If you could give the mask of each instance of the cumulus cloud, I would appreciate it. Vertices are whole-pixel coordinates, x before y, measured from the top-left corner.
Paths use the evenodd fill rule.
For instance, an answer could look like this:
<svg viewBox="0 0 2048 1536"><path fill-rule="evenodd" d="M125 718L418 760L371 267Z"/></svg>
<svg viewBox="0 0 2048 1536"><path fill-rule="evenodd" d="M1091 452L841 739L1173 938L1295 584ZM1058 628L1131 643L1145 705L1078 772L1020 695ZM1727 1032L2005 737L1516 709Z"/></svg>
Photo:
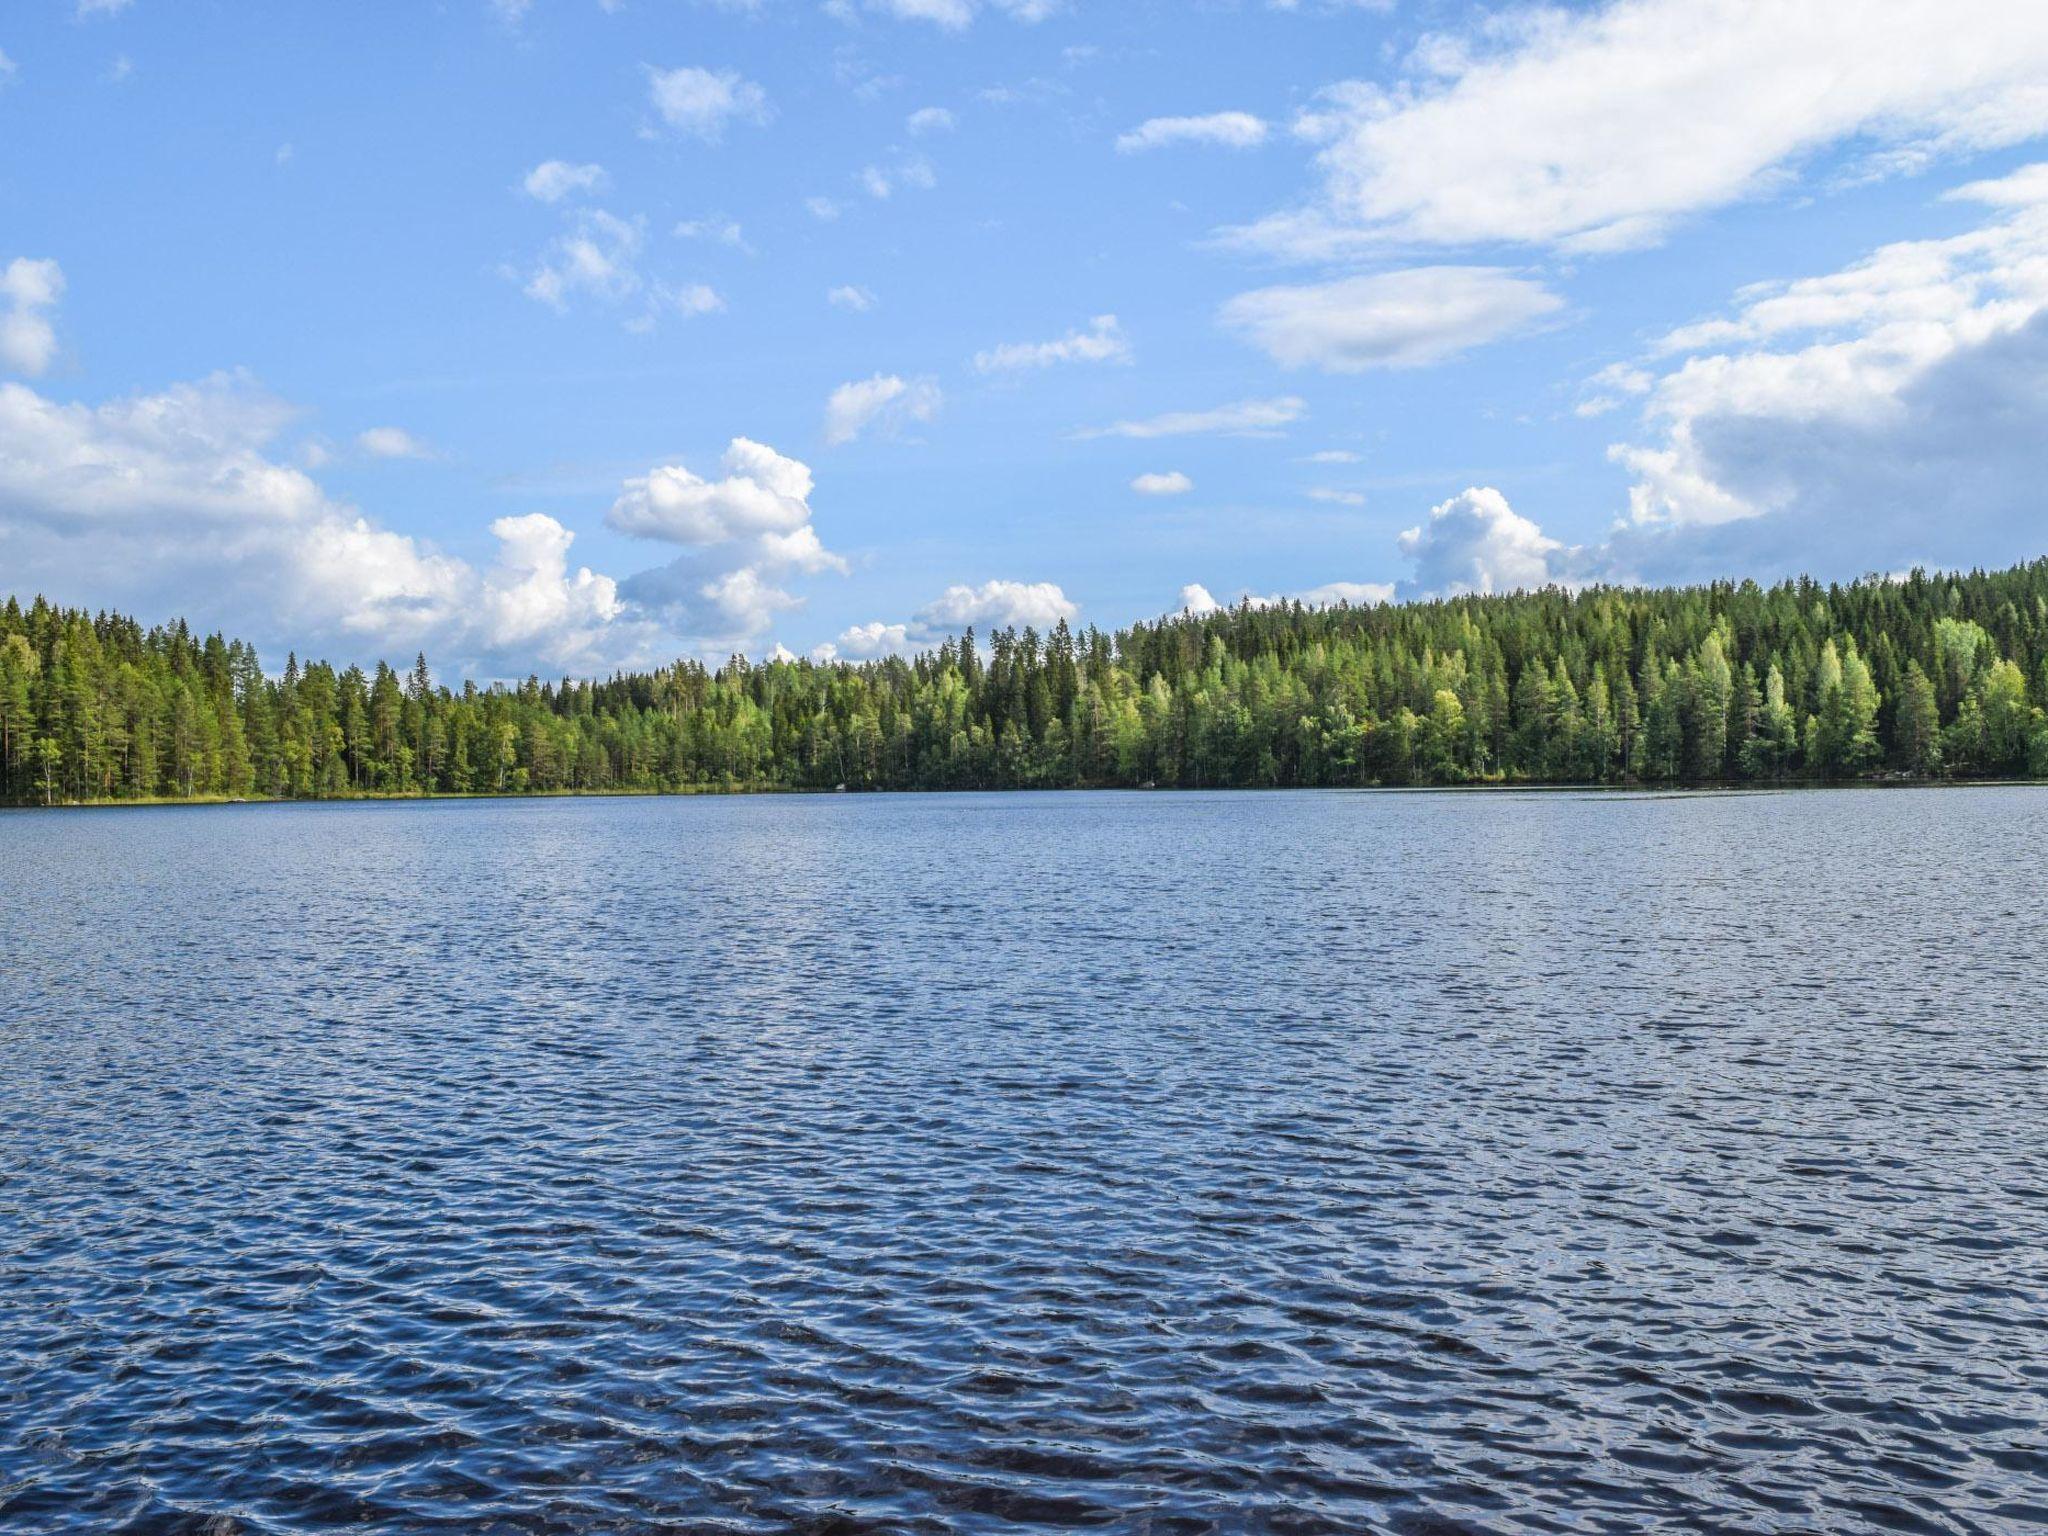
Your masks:
<svg viewBox="0 0 2048 1536"><path fill-rule="evenodd" d="M1155 497L1173 496L1187 493L1194 488L1194 481L1182 471L1140 473L1130 483L1131 489L1141 495Z"/></svg>
<svg viewBox="0 0 2048 1536"><path fill-rule="evenodd" d="M1205 115L1155 117L1120 135L1116 141L1117 152L1125 154L1184 144L1199 144L1241 149L1256 147L1266 141L1270 130L1262 119L1243 111L1224 111Z"/></svg>
<svg viewBox="0 0 2048 1536"><path fill-rule="evenodd" d="M1048 582L1030 583L1001 579L987 581L977 587L959 584L950 586L916 614L917 623L925 632L950 633L967 626L1050 628L1063 618L1071 623L1078 617L1078 610L1058 585Z"/></svg>
<svg viewBox="0 0 2048 1536"><path fill-rule="evenodd" d="M556 158L540 163L528 172L522 183L526 195L545 203L557 203L572 195L596 193L608 186L609 177L603 167L595 163L573 164Z"/></svg>
<svg viewBox="0 0 2048 1536"><path fill-rule="evenodd" d="M819 649L827 654L822 659L835 659L842 656L859 659L867 659L882 655L901 653L913 647L908 624L892 624L875 621L849 627L835 639Z"/></svg>
<svg viewBox="0 0 2048 1536"><path fill-rule="evenodd" d="M2048 422L2048 167L2029 166L1948 194L1989 211L1981 224L1956 235L1888 244L1836 271L1742 288L1725 312L1690 322L1652 340L1645 357L1612 365L1592 377L1583 415L1638 403L1640 433L1609 451L1630 477L1627 512L1599 543L1569 547L1514 510L1497 489L1472 488L1444 502L1398 541L1416 568L1409 590L1424 593L1484 592L1579 581L1682 582L1809 573L1839 580L1872 571L2011 563L2041 556L2042 423Z"/></svg>
<svg viewBox="0 0 2048 1536"><path fill-rule="evenodd" d="M1179 609L1198 617L1217 611L1220 606L1206 587L1198 583L1188 583L1181 588L1179 596Z"/></svg>
<svg viewBox="0 0 2048 1536"><path fill-rule="evenodd" d="M1304 415L1307 403L1299 397L1246 400L1206 410L1171 412L1140 420L1120 421L1105 427L1085 429L1075 435L1084 439L1106 437L1145 439L1185 435L1272 435Z"/></svg>
<svg viewBox="0 0 2048 1536"><path fill-rule="evenodd" d="M1449 595L1468 593L1487 594L1542 587L1561 577L1552 565L1564 551L1562 543L1543 534L1538 524L1514 512L1503 493L1490 487L1472 487L1432 508L1425 522L1398 535L1398 549L1415 563L1415 585L1425 592Z"/></svg>
<svg viewBox="0 0 2048 1536"><path fill-rule="evenodd" d="M571 576L567 558L575 536L552 517L538 512L495 519L489 529L500 545L496 562L482 583L482 623L497 650L558 649L558 637L571 636L581 655L594 660L602 651L595 644L603 627L620 618L622 611L614 579L581 567Z"/></svg>
<svg viewBox="0 0 2048 1536"><path fill-rule="evenodd" d="M1073 623L1079 610L1055 583L1031 583L998 579L975 586L952 584L906 622L874 621L849 627L832 640L814 647L811 654L815 661L862 660L935 646L967 627L993 628L1026 627L1047 631L1063 619Z"/></svg>
<svg viewBox="0 0 2048 1536"><path fill-rule="evenodd" d="M2048 421L2048 171L2032 165L1997 181L1974 183L1955 194L1991 210L1980 226L1952 236L1888 244L1838 271L1743 289L1728 312L1688 324L1660 338L1641 367L1643 434L1610 450L1632 477L1627 525L1608 542L1607 557L1616 571L1650 580L1811 569L1826 574L2014 560L2042 554L2039 507L2043 423Z"/></svg>
<svg viewBox="0 0 2048 1536"><path fill-rule="evenodd" d="M58 350L55 332L50 316L64 293L65 281L60 265L54 260L16 257L0 273L0 299L6 307L0 313L0 368L32 377L46 370Z"/></svg>
<svg viewBox="0 0 2048 1536"><path fill-rule="evenodd" d="M809 466L750 439L734 438L722 460L727 473L717 480L704 479L680 464L659 467L628 483L607 516L608 525L623 533L685 545L708 546L769 533L788 534L811 523L810 497L815 484Z"/></svg>
<svg viewBox="0 0 2048 1536"><path fill-rule="evenodd" d="M1220 322L1287 367L1315 367L1328 372L1351 373L1378 367L1413 367L1439 362L1485 342L1516 332L1561 309L1563 301L1537 281L1491 266L1432 266L1348 278L1322 284L1273 286L1238 295L1221 307Z"/></svg>
<svg viewBox="0 0 2048 1536"><path fill-rule="evenodd" d="M899 432L906 423L932 421L943 398L937 384L929 378L906 380L899 376L878 373L867 380L844 383L833 390L827 401L824 431L827 443L836 445L851 442L872 428L885 433Z"/></svg>
<svg viewBox="0 0 2048 1536"><path fill-rule="evenodd" d="M1592 253L1652 244L1684 216L1787 186L1818 151L1854 142L1871 146L1867 174L1917 169L1935 158L2021 142L2048 130L2048 32L2038 7L2001 0L1887 0L1878 26L1865 0L1808 0L1796 6L1759 5L1753 0L1620 0L1595 8L1534 8L1489 16L1468 33L1428 38L1391 88L1354 81L1329 91L1295 126L1320 145L1321 188L1311 202L1232 233L1237 240L1308 261L1397 244L1463 245L1512 240Z"/></svg>
<svg viewBox="0 0 2048 1536"><path fill-rule="evenodd" d="M357 435L357 445L365 453L372 457L383 459L427 459L433 456L432 449L405 429L393 426L379 426L366 429Z"/></svg>
<svg viewBox="0 0 2048 1536"><path fill-rule="evenodd" d="M1322 607L1343 604L1354 606L1370 606L1393 601L1396 593L1394 583L1334 581L1295 594L1295 599L1311 607Z"/></svg>
<svg viewBox="0 0 2048 1536"><path fill-rule="evenodd" d="M1046 342L1003 344L976 354L973 364L983 373L1048 367L1065 362L1096 362L1129 363L1133 353L1115 315L1107 314L1094 317L1085 329L1075 329L1058 339Z"/></svg>
<svg viewBox="0 0 2048 1536"><path fill-rule="evenodd" d="M57 598L167 616L203 590L209 615L275 647L287 643L339 646L352 656L431 650L467 665L511 671L533 666L584 668L639 659L650 652L651 633L624 613L611 578L567 566L571 532L542 514L496 522L497 559L482 569L369 519L269 452L296 413L241 375L221 375L95 406L57 403L20 384L0 384L0 541L12 579Z"/></svg>
<svg viewBox="0 0 2048 1536"><path fill-rule="evenodd" d="M667 70L648 68L649 100L664 123L673 130L713 144L721 141L729 123L766 124L773 112L764 88L732 71L712 71L691 65Z"/></svg>
<svg viewBox="0 0 2048 1536"><path fill-rule="evenodd" d="M911 113L906 120L906 130L913 135L920 135L952 131L956 125L955 115L949 110L941 107L926 107Z"/></svg>
<svg viewBox="0 0 2048 1536"><path fill-rule="evenodd" d="M863 314L873 309L878 301L871 291L862 286L849 284L832 288L827 294L827 302L835 307Z"/></svg>
<svg viewBox="0 0 2048 1536"><path fill-rule="evenodd" d="M812 521L813 474L807 465L755 440L734 438L722 459L723 475L715 479L699 476L682 464L662 466L627 482L605 520L615 531L679 546L684 551L670 565L634 576L621 585L625 597L664 614L680 626L736 645L758 637L780 614L801 606L803 600L780 584L794 573L848 572L847 561L823 546Z"/></svg>

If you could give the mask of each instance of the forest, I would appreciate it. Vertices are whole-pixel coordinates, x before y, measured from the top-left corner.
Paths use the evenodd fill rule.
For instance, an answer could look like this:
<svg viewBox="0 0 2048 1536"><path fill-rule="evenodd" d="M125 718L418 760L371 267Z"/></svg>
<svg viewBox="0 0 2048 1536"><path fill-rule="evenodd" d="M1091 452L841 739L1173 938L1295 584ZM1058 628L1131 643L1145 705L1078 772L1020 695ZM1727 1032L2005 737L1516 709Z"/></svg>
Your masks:
<svg viewBox="0 0 2048 1536"><path fill-rule="evenodd" d="M855 664L734 658L713 669L692 660L606 679L448 685L419 657L407 671L287 659L271 674L244 642L11 597L0 613L0 800L33 805L128 800L631 791L1759 783L1886 777L2048 777L2048 559L1999 572L1656 589L1556 589L1372 606L1251 605L1100 630L968 632L921 654Z"/></svg>

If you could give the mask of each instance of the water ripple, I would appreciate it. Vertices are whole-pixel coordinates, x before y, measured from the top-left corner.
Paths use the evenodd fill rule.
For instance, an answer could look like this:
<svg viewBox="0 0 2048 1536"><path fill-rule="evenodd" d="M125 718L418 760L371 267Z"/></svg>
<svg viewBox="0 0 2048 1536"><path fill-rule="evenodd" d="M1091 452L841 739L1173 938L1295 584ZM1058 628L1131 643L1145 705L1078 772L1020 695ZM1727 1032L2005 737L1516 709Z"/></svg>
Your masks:
<svg viewBox="0 0 2048 1536"><path fill-rule="evenodd" d="M2048 791L2006 790L1737 796L1131 795L473 803L0 816L0 1526L10 1531L999 1532L2011 1531L2048 1525L2048 921L2042 902Z"/></svg>

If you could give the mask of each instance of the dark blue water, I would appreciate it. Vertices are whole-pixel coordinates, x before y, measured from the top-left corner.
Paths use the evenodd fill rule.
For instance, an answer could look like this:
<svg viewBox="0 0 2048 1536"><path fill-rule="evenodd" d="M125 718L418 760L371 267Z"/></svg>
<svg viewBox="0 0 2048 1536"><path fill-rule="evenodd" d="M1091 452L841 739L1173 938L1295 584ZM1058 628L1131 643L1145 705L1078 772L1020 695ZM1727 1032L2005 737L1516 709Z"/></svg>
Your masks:
<svg viewBox="0 0 2048 1536"><path fill-rule="evenodd" d="M599 1531L2017 1531L2048 1518L2048 790L2013 789L1728 796L1296 794L630 800L145 810L0 817L0 1527L8 1531Z"/></svg>

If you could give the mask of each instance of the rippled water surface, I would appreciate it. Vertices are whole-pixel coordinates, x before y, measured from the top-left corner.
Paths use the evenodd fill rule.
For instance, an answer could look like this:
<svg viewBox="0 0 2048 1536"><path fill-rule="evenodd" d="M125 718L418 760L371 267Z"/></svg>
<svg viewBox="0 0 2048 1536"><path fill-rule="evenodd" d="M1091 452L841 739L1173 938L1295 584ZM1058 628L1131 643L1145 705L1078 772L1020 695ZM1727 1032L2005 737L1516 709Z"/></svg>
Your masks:
<svg viewBox="0 0 2048 1536"><path fill-rule="evenodd" d="M1755 795L1105 795L550 801L0 814L0 1530L1009 1531L2020 1531L2048 1518L2048 790L2012 789Z"/></svg>

